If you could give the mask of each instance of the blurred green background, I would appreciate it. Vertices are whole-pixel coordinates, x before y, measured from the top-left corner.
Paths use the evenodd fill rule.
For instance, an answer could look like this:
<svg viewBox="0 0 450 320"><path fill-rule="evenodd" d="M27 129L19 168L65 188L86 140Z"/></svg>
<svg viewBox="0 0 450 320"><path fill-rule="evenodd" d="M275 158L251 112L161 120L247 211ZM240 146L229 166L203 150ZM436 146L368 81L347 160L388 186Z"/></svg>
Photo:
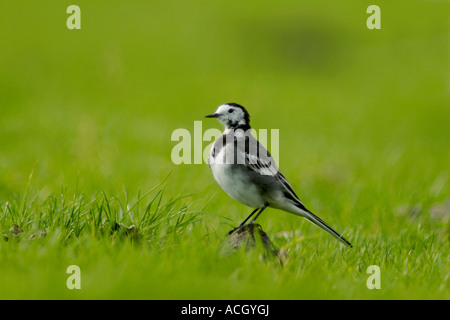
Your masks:
<svg viewBox="0 0 450 320"><path fill-rule="evenodd" d="M35 166L34 184L54 190L63 184L70 185L78 178L83 189L109 185L152 186L174 167L170 160L170 150L176 144L170 141L171 132L177 128L193 128L193 120L201 120L221 103L233 101L243 104L250 111L254 128L280 128L280 164L302 178L300 156L307 161L354 157L355 165L375 165L390 156L382 150L396 150L399 156L407 151L438 162L434 167L420 168L422 174L448 164L449 112L448 101L449 43L448 4L443 1L379 1L382 12L382 30L369 30L366 26L368 1L283 1L279 3L227 1L137 1L114 3L98 1L79 1L82 19L82 30L67 30L66 25L68 1L18 1L1 3L1 49L0 53L1 139L0 168L2 193L22 190L30 171ZM201 188L212 182L205 166L176 167L176 172L188 180L201 176L194 188ZM376 159L365 158L366 149L377 150ZM204 127L219 127L217 123L205 122Z"/></svg>
<svg viewBox="0 0 450 320"><path fill-rule="evenodd" d="M361 230L366 236L377 235L388 238L399 233L412 220L396 215L396 208L419 204L426 216L433 206L448 199L450 170L449 3L445 1L269 1L85 1L72 1L3 1L0 5L0 200L4 202L25 190L29 175L34 169L31 187L43 199L64 187L90 194L102 189L119 190L124 186L133 193L153 187L172 171L167 188L169 194L195 193L198 200L212 203L207 209L239 221L249 214L248 209L228 198L215 183L207 165L173 165L170 155L175 143L170 140L173 129L184 128L193 132L194 121L201 120L224 102L238 102L249 110L254 129L280 129L280 167L307 206L338 230ZM296 217L272 211L261 217L261 223L271 231L278 232L297 222ZM381 30L368 30L366 7L375 3L381 7ZM81 7L81 30L68 30L66 9L71 3ZM221 128L216 121L204 121L203 128ZM427 225L431 231L443 221L441 217ZM217 220L210 218L208 224L217 224ZM448 228L440 236L448 237Z"/></svg>

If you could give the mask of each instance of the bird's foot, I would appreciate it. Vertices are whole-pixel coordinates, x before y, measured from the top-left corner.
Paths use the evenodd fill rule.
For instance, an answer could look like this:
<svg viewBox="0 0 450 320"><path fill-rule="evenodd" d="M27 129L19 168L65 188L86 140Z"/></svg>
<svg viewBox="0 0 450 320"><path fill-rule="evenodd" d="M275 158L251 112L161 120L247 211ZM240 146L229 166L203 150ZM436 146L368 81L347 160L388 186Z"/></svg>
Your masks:
<svg viewBox="0 0 450 320"><path fill-rule="evenodd" d="M241 226L243 225L238 225L240 226L236 227L228 232L228 235L231 235L232 234L237 230L243 227Z"/></svg>
<svg viewBox="0 0 450 320"><path fill-rule="evenodd" d="M241 224L228 232L228 235L230 235L234 233L234 232L247 226L252 226L250 227L259 226L259 224L256 224L254 220L250 221L249 223L245 224Z"/></svg>

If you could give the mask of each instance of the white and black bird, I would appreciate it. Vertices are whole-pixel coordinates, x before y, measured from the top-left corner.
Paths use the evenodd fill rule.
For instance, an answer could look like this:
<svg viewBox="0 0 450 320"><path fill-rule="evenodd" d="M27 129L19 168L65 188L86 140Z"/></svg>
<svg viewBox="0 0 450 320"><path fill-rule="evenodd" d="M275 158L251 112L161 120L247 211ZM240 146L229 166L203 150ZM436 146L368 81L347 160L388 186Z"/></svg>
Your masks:
<svg viewBox="0 0 450 320"><path fill-rule="evenodd" d="M215 113L206 116L206 118L215 118L226 127L222 136L215 141L210 152L208 163L215 180L230 197L246 205L255 209L239 226L230 233L244 225L254 214L258 212L252 221L253 223L267 207L271 207L283 210L305 218L320 228L332 235L346 245L352 247L351 243L304 206L285 177L278 169L271 155L250 133L250 115L244 107L235 103L227 103L219 106Z"/></svg>

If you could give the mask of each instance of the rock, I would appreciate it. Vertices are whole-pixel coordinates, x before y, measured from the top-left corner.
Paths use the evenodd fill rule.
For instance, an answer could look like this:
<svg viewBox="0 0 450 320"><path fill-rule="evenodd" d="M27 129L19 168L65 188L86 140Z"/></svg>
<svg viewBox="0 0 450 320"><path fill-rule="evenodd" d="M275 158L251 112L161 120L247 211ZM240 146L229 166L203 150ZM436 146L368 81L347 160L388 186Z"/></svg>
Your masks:
<svg viewBox="0 0 450 320"><path fill-rule="evenodd" d="M279 250L274 246L266 232L265 233L259 224L249 223L232 230L227 234L227 238L223 242L219 250L222 255L228 255L244 246L246 253L256 248L261 248L265 257L276 257L281 260L285 259L287 257L286 253Z"/></svg>
<svg viewBox="0 0 450 320"><path fill-rule="evenodd" d="M132 225L127 228L127 236L132 240L137 241L139 237L138 227L134 225Z"/></svg>
<svg viewBox="0 0 450 320"><path fill-rule="evenodd" d="M32 240L43 238L45 237L47 233L46 233L45 229L41 229L43 230L40 230L34 233L30 234L29 238L27 239Z"/></svg>
<svg viewBox="0 0 450 320"><path fill-rule="evenodd" d="M132 225L128 227L124 224L122 223L113 222L112 224L107 223L104 228L101 229L101 233L105 233L105 232L109 233L111 239L122 239L127 238L127 237L133 241L137 241L139 238L139 231L137 226L133 225Z"/></svg>
<svg viewBox="0 0 450 320"><path fill-rule="evenodd" d="M15 238L19 236L23 233L23 229L18 226L19 225L14 224L9 230L9 233L10 231L12 237Z"/></svg>

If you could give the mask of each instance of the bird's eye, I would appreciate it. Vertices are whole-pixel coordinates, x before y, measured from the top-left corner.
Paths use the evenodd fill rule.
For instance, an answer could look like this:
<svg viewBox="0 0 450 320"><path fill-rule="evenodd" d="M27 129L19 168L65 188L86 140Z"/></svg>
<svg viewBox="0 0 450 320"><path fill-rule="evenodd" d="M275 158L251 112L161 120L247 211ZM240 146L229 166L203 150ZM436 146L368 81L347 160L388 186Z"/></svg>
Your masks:
<svg viewBox="0 0 450 320"><path fill-rule="evenodd" d="M229 109L228 112L231 113L235 110L233 109Z"/></svg>

